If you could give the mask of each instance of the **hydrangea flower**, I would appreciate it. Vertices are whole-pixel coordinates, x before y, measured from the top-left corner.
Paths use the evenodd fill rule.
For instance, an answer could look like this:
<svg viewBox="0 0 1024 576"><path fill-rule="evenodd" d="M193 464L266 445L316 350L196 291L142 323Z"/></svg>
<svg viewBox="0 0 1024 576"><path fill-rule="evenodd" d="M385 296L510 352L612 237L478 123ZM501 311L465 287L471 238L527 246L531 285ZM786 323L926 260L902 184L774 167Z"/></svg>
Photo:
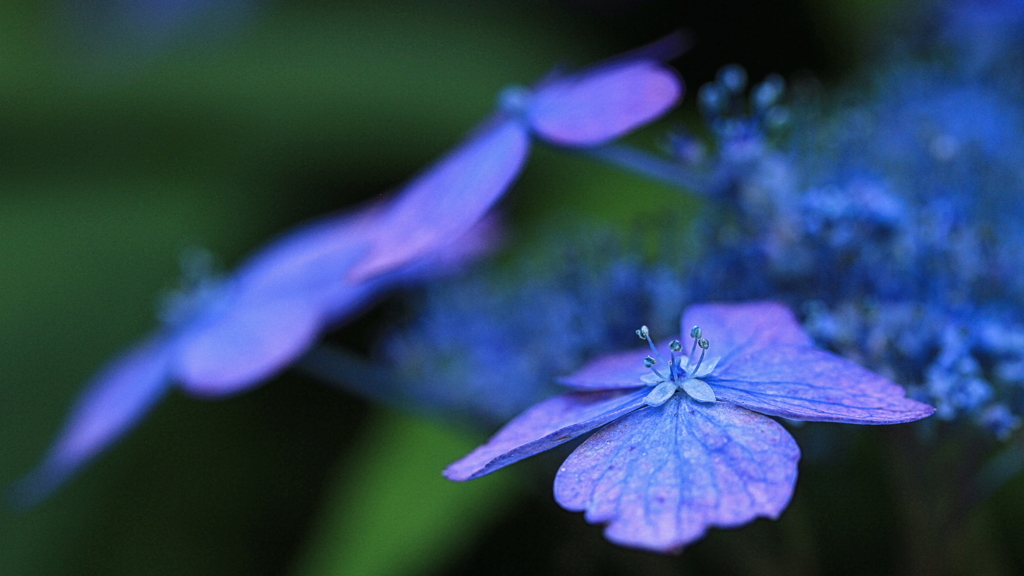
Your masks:
<svg viewBox="0 0 1024 576"><path fill-rule="evenodd" d="M190 293L177 295L164 312L165 327L114 360L94 378L71 411L68 421L39 467L20 482L16 489L16 499L27 504L46 495L78 468L135 424L175 383L193 395L211 397L228 395L250 388L283 369L311 346L322 330L348 318L377 293L393 285L439 272L484 251L493 242L494 222L487 220L451 244L441 246L429 257L361 282L345 281L345 273L374 242L382 241L378 229L381 207L373 206L354 213L325 218L289 233L249 259L230 277L220 280L205 279Z"/></svg>
<svg viewBox="0 0 1024 576"><path fill-rule="evenodd" d="M28 502L42 497L133 425L175 382L191 394L210 397L229 395L251 388L284 368L304 353L324 330L345 320L370 298L393 284L434 272L441 263L463 260L487 246L485 214L517 177L526 158L531 134L561 146L591 146L611 140L665 113L678 99L683 88L675 73L660 63L680 52L684 39L678 33L628 55L573 75L550 79L531 91L516 88L504 96L502 110L460 146L426 170L388 200L351 214L326 218L288 234L251 258L234 274L216 285L208 283L177 306L167 327L112 362L93 381L73 409L68 422L40 466L18 485L19 499Z"/></svg>
<svg viewBox="0 0 1024 576"><path fill-rule="evenodd" d="M561 147L593 147L601 145L659 117L676 104L682 94L683 85L676 73L661 63L680 54L687 44L684 35L676 33L645 47L572 75L553 75L532 89L516 86L506 88L500 95L500 110L480 128L475 136L447 166L412 184L403 197L390 210L384 225L402 236L403 242L373 249L349 274L352 279L361 279L402 264L430 250L441 239L453 237L469 228L502 196L528 156L531 136Z"/></svg>
<svg viewBox="0 0 1024 576"><path fill-rule="evenodd" d="M599 428L565 460L554 480L555 499L566 509L585 512L588 522L606 524L605 536L614 543L662 552L676 551L703 536L708 527L736 527L761 516L776 518L788 504L795 485L800 450L783 426L761 414L799 420L875 424L892 424L918 420L935 412L932 407L905 397L903 388L843 358L816 348L788 309L774 302L692 305L682 316L683 331L694 339L688 356L676 356L685 349L678 339L668 344L669 360L665 361L643 327L637 333L650 344L650 349L614 354L597 360L561 381L573 390L540 403L511 421L486 443L444 470L448 479L460 481L478 477Z"/></svg>

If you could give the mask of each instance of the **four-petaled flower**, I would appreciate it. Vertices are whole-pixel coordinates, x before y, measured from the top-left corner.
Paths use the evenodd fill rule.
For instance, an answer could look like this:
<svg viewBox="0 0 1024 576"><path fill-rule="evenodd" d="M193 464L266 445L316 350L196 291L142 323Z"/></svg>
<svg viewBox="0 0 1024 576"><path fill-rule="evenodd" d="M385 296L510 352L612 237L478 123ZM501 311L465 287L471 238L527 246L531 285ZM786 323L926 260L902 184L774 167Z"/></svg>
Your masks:
<svg viewBox="0 0 1024 576"><path fill-rule="evenodd" d="M322 331L346 319L375 294L396 283L434 273L440 263L462 260L486 246L484 216L518 176L529 150L531 136L562 146L585 147L604 143L662 115L676 103L683 90L679 78L661 62L678 54L686 43L682 35L674 34L645 48L575 74L548 79L532 90L514 89L505 96L501 110L457 148L435 163L387 200L357 212L325 218L282 237L253 256L219 286L201 293L172 324L116 359L96 377L75 406L66 425L40 466L19 483L16 498L26 504L46 495L84 463L130 428L176 383L187 392L212 398L247 390L283 369L306 351Z"/></svg>
<svg viewBox="0 0 1024 576"><path fill-rule="evenodd" d="M675 356L684 349L678 340L669 344L672 353L668 362L647 355L648 349L604 356L561 381L574 390L536 405L508 423L486 443L444 470L447 478L460 481L475 478L599 428L568 457L555 476L555 500L566 509L585 512L588 522L606 524L605 537L619 544L663 552L676 551L702 537L709 527L735 527L761 516L776 518L787 505L793 492L800 453L795 441L780 424L760 414L799 420L889 425L921 419L935 412L932 407L905 397L903 388L843 358L815 348L789 310L778 303L692 305L682 317L683 334L694 338L689 356ZM655 356L660 357L644 327L637 333L649 342Z"/></svg>

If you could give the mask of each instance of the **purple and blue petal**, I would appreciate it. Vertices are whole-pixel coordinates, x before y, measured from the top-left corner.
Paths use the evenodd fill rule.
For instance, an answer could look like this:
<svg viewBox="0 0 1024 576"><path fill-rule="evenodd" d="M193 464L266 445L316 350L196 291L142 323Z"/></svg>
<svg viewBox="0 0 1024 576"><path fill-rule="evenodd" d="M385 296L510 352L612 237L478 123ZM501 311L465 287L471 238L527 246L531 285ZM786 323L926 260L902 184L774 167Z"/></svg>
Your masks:
<svg viewBox="0 0 1024 576"><path fill-rule="evenodd" d="M380 237L365 256L348 273L348 281L360 282L409 263L460 237L481 219L517 177L529 152L529 135L518 120L498 117L486 125L465 143L415 179L400 192L380 220Z"/></svg>
<svg viewBox="0 0 1024 576"><path fill-rule="evenodd" d="M818 349L807 347L764 348L734 357L726 364L720 366L706 379L720 401L729 402L764 414L800 420L840 422L863 424L893 424L918 420L934 413L934 408L906 397L902 387L848 360Z"/></svg>
<svg viewBox="0 0 1024 576"><path fill-rule="evenodd" d="M544 140L563 146L595 146L606 143L662 115L676 103L682 94L682 83L675 73L656 61L640 60L600 67L589 72L556 80L537 90L527 115L531 129Z"/></svg>
<svg viewBox="0 0 1024 576"><path fill-rule="evenodd" d="M175 355L174 373L182 388L192 394L210 397L228 395L242 391L280 371L313 344L321 328L320 312L316 304L296 297L244 301L232 307L210 324L188 329L174 349Z"/></svg>
<svg viewBox="0 0 1024 576"><path fill-rule="evenodd" d="M457 481L471 480L488 474L515 462L544 451L584 434L645 406L643 400L648 392L647 388L591 392L571 392L551 398L534 406L508 423L486 443L447 467L444 472L446 478Z"/></svg>
<svg viewBox="0 0 1024 576"><path fill-rule="evenodd" d="M572 511L583 511L590 523L606 524L605 535L613 543L660 552L675 552L703 536L709 527L736 527L759 517L777 518L787 506L794 488L800 451L792 437L776 421L721 401L704 405L678 393L664 405L635 412L599 430L576 449L559 469L554 486L555 498L562 507Z"/></svg>
<svg viewBox="0 0 1024 576"><path fill-rule="evenodd" d="M648 347L631 351L609 354L592 361L570 375L558 378L559 383L580 390L608 390L635 387L641 384L641 377L653 373L644 364L644 359L651 353Z"/></svg>
<svg viewBox="0 0 1024 576"><path fill-rule="evenodd" d="M681 320L681 333L686 340L693 326L699 326L710 345L708 355L721 357L720 363L723 367L733 354L742 354L755 349L785 346L813 346L813 342L798 322L787 306L773 302L754 302L750 303L704 304L688 306Z"/></svg>
<svg viewBox="0 0 1024 576"><path fill-rule="evenodd" d="M310 346L322 330L327 310L332 306L358 301L360 286L349 283L345 278L349 270L367 250L378 228L379 210L372 207L353 214L345 214L322 219L285 236L251 258L223 288L219 299L212 301L205 313L181 329L173 350L173 372L185 390L199 395L214 396L236 393L281 370Z"/></svg>
<svg viewBox="0 0 1024 576"><path fill-rule="evenodd" d="M493 245L497 226L493 219L485 218L455 241L409 264L365 282L351 283L345 277L350 267L365 251L365 245L379 229L374 216L380 212L365 209L360 213L329 218L305 227L275 243L243 267L237 278L224 287L221 301L212 303L207 315L184 327L174 346L172 370L182 388L192 394L209 397L228 395L248 389L285 368L312 346L322 331L348 318L377 293L392 285L446 271L480 254Z"/></svg>
<svg viewBox="0 0 1024 576"><path fill-rule="evenodd" d="M168 373L168 349L164 337L158 336L150 339L116 359L97 375L76 403L63 429L40 465L15 485L12 492L14 501L20 505L30 505L47 496L91 458L117 440L122 434L133 426L163 397L170 387L170 377Z"/></svg>

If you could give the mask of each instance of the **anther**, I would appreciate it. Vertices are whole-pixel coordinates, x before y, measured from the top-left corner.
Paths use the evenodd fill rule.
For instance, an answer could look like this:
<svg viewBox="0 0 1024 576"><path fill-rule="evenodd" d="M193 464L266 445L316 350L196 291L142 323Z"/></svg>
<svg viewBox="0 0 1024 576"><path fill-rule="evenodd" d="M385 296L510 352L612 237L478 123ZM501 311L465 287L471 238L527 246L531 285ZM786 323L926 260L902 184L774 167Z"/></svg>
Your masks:
<svg viewBox="0 0 1024 576"><path fill-rule="evenodd" d="M700 338L697 343L703 350L707 350L709 348L709 344L708 340L704 338Z"/></svg>
<svg viewBox="0 0 1024 576"><path fill-rule="evenodd" d="M670 342L670 349L674 352L680 352L682 348L680 341L676 340L674 340Z"/></svg>
<svg viewBox="0 0 1024 576"><path fill-rule="evenodd" d="M658 358L662 363L666 363L664 359L656 348L653 342L650 338L648 326L644 325L640 329L636 330L636 333L642 340L646 340L654 356Z"/></svg>
<svg viewBox="0 0 1024 576"><path fill-rule="evenodd" d="M650 368L656 363L656 361L653 357L649 356L647 356L644 361L645 367Z"/></svg>
<svg viewBox="0 0 1024 576"><path fill-rule="evenodd" d="M689 354L689 359L693 359L697 346L698 340L701 336L702 332L699 326L694 325L690 332L691 337L694 341Z"/></svg>

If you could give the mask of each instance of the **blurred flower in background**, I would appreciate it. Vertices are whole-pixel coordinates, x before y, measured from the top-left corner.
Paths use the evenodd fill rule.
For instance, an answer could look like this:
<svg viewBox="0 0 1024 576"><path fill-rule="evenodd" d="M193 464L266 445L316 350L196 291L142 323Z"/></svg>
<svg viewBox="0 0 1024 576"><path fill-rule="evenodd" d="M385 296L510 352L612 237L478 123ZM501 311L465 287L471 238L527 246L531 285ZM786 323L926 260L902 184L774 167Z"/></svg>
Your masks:
<svg viewBox="0 0 1024 576"><path fill-rule="evenodd" d="M309 349L322 331L347 320L380 291L401 283L440 273L486 251L496 235L482 219L517 177L526 158L531 133L569 147L602 144L662 114L678 100L682 89L674 73L646 55L654 52L660 60L680 53L682 37L675 33L642 51L581 73L547 81L533 93L515 88L516 104L508 104L469 139L386 200L350 213L315 221L279 239L245 262L235 274L217 281L201 278L189 294L179 294L164 313L165 329L111 363L87 388L54 446L38 469L18 484L16 499L24 504L37 502L85 462L130 428L175 383L191 394L215 398L246 390L273 376Z"/></svg>

